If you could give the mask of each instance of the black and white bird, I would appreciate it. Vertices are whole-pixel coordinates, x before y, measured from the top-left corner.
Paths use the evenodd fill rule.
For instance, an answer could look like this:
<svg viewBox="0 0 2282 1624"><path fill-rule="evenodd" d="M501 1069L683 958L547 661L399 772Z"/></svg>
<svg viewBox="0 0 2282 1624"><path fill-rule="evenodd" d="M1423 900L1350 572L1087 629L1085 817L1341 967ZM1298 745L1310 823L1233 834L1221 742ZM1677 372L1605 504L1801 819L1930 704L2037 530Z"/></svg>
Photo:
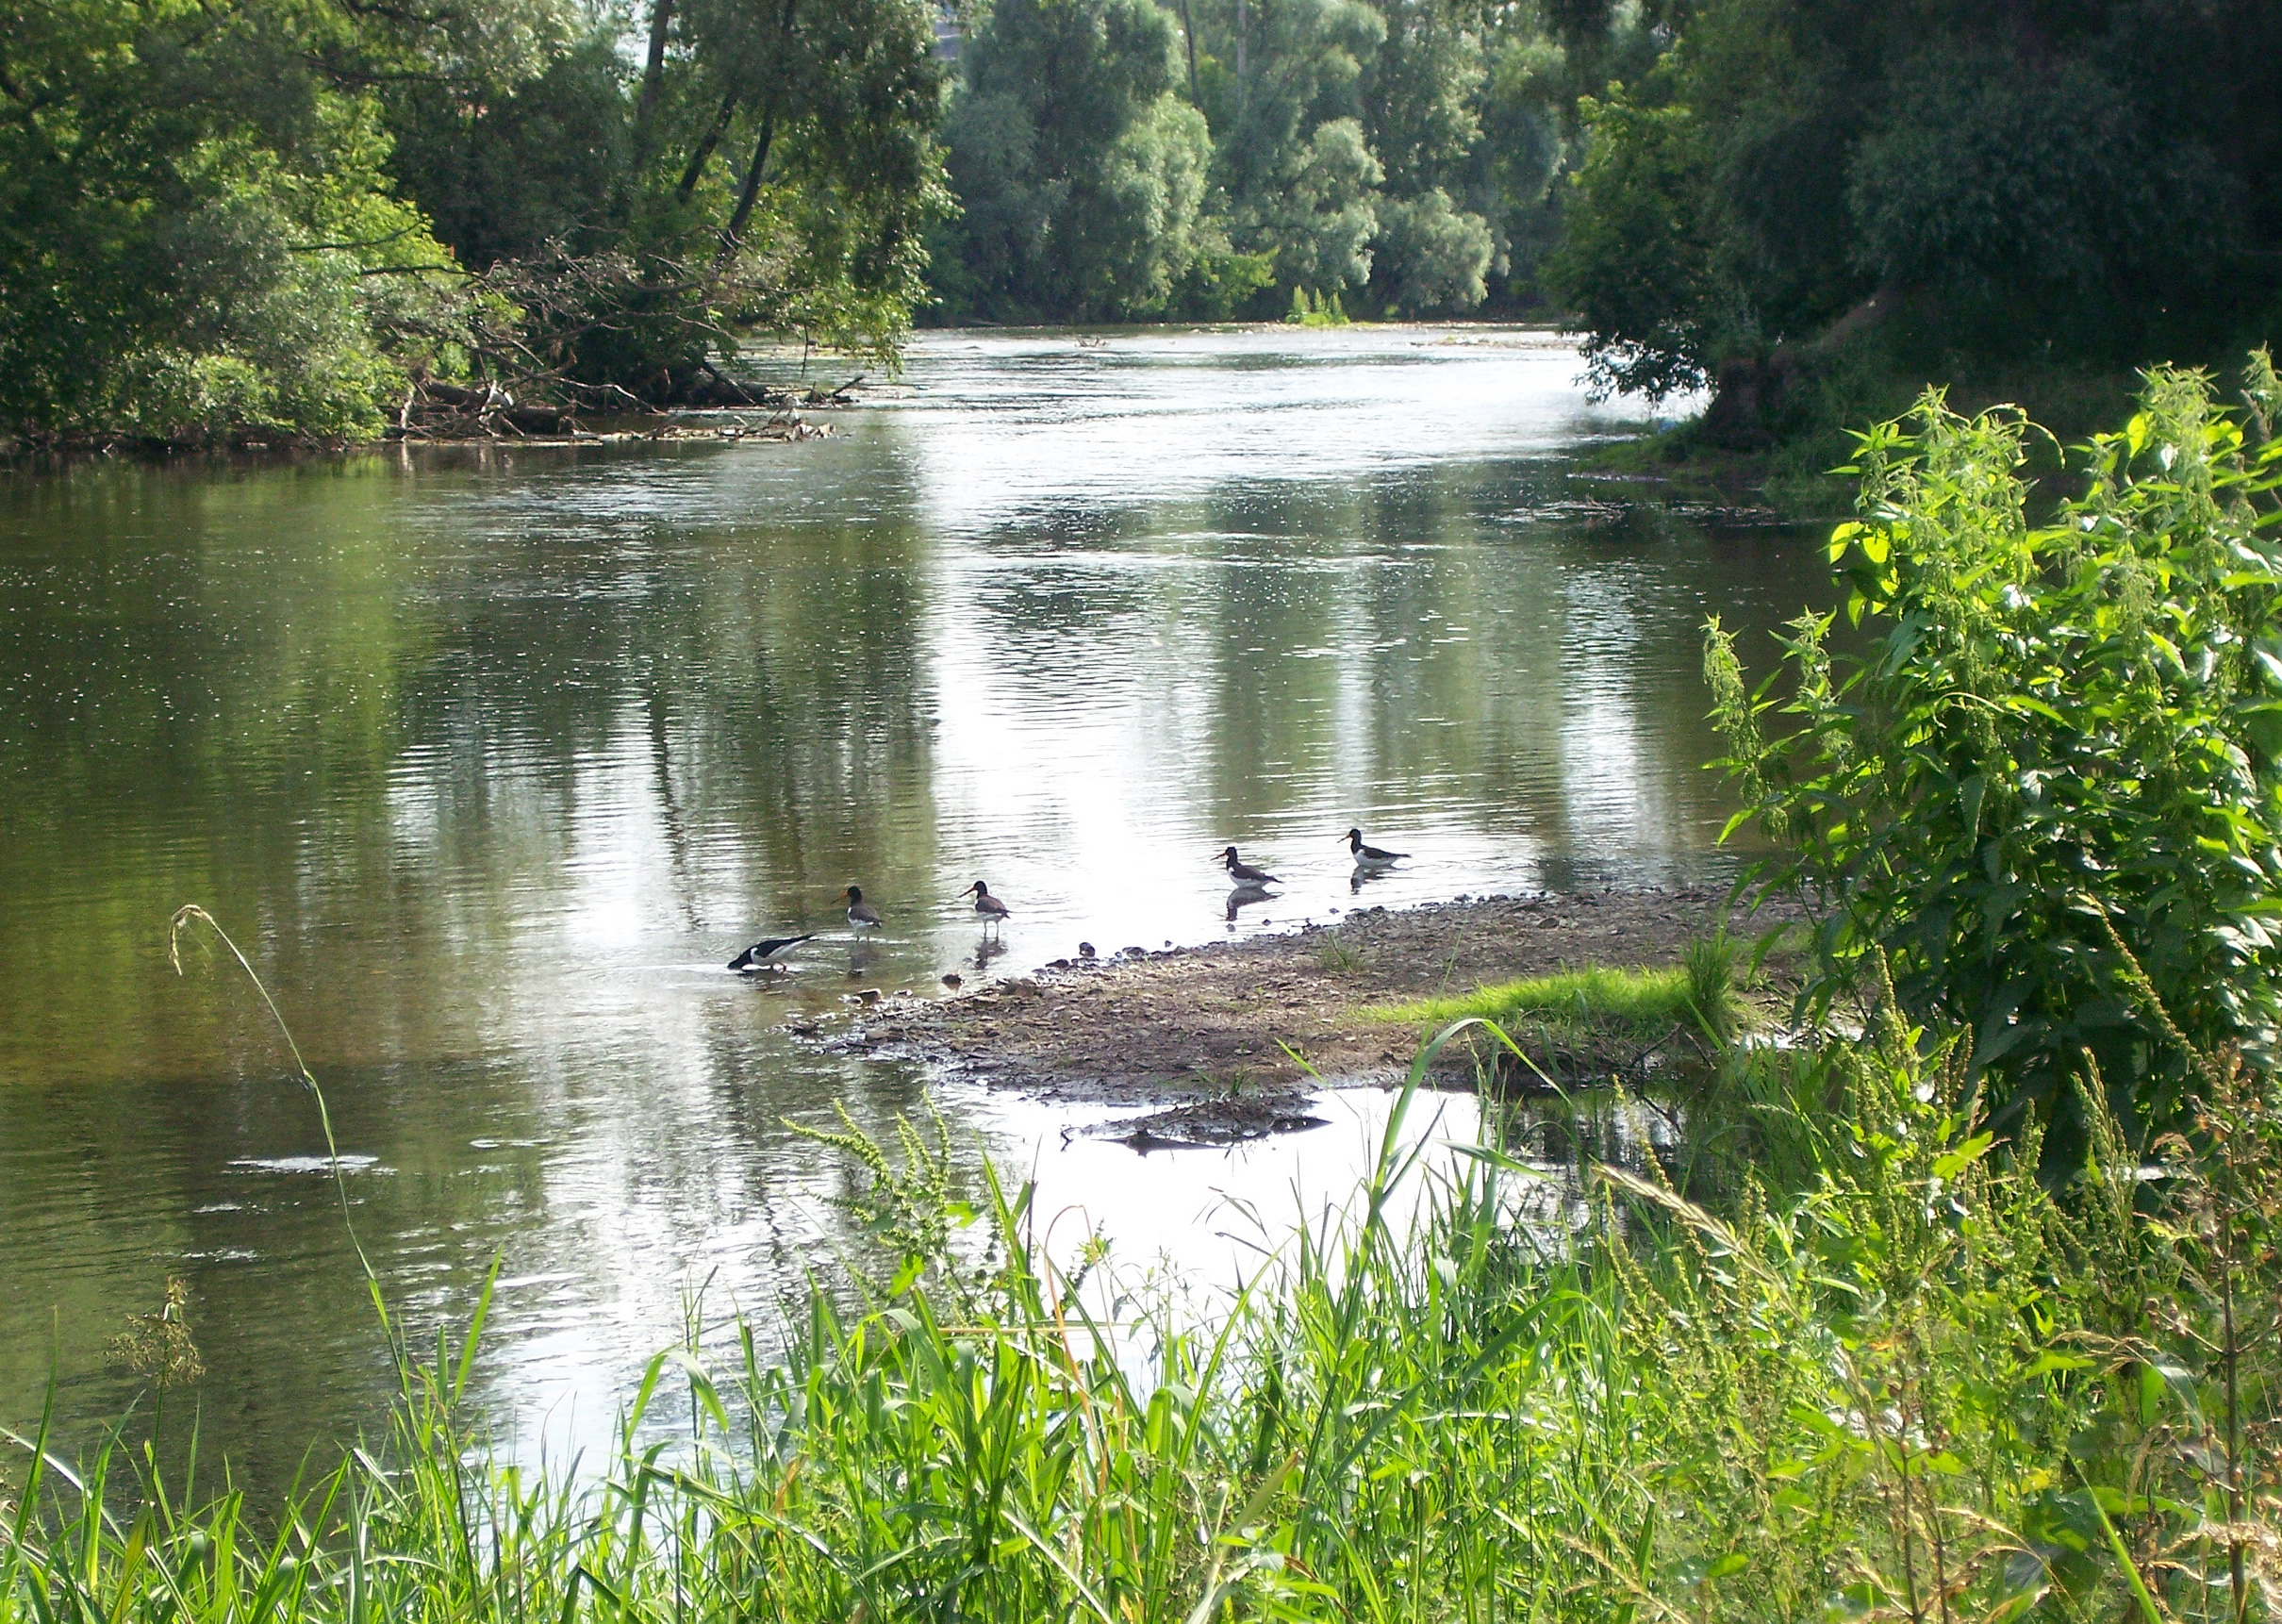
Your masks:
<svg viewBox="0 0 2282 1624"><path fill-rule="evenodd" d="M1221 855L1230 875L1241 887L1261 887L1277 882L1277 876L1240 861L1237 850L1232 844L1225 848Z"/></svg>
<svg viewBox="0 0 2282 1624"><path fill-rule="evenodd" d="M766 938L749 947L728 963L727 968L734 971L754 973L765 969L778 968L768 963L774 956L801 943L813 939L813 933L780 938Z"/></svg>
<svg viewBox="0 0 2282 1624"><path fill-rule="evenodd" d="M864 900L860 887L852 885L845 890L844 897L848 904L847 917L849 923L853 926L878 928L882 923L882 918L876 907Z"/></svg>
<svg viewBox="0 0 2282 1624"><path fill-rule="evenodd" d="M1364 843L1360 827L1351 827L1344 837L1351 852L1358 866L1365 868L1380 868L1388 867L1408 856L1408 853L1385 850Z"/></svg>
<svg viewBox="0 0 2282 1624"><path fill-rule="evenodd" d="M1010 910L1002 901L989 893L984 882L979 880L960 895L974 897L974 910L986 925L995 925L1009 917Z"/></svg>

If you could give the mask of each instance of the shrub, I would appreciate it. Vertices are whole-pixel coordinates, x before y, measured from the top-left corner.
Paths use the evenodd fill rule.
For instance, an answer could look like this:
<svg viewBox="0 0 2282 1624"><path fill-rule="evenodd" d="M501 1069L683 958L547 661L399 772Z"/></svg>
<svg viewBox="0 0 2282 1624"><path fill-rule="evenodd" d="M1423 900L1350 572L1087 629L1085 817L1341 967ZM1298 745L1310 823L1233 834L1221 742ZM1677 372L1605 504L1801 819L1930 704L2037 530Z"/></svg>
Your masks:
<svg viewBox="0 0 2282 1624"><path fill-rule="evenodd" d="M2169 369L2148 373L2140 413L2085 451L2084 491L2037 524L2019 472L2031 425L2009 408L1963 419L1930 390L1911 419L1859 436L1860 518L1834 530L1829 548L1849 589L1845 613L1872 633L1860 657L1840 659L1829 647L1834 616L1804 614L1780 640L1789 693L1748 692L1732 638L1712 622L1705 667L1746 804L1730 827L1757 821L1776 849L1749 878L1800 887L1820 917L1803 1014L1823 1015L1884 954L1903 1006L1972 1034L1971 1066L2000 1111L2069 1105L2064 1081L2089 1051L2136 1136L2176 1120L2192 1072L2183 1045L2131 1019L2126 948L2191 1042L2274 1054L2282 860L2282 560L2275 534L2282 447L2271 435L2276 379L2263 352L2253 358L2248 417L2215 409L2205 375Z"/></svg>

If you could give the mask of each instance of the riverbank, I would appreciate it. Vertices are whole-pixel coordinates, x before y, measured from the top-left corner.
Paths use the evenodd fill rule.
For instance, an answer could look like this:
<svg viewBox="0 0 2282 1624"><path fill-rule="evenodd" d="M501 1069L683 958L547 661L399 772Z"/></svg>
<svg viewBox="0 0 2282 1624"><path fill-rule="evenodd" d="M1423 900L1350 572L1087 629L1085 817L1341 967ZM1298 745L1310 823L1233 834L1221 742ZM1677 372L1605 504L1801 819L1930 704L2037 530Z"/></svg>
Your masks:
<svg viewBox="0 0 2282 1624"><path fill-rule="evenodd" d="M837 1052L921 1062L948 1072L1062 1100L1114 1105L1220 1106L1188 1124L1215 1141L1286 1124L1292 1103L1322 1082L1392 1084L1412 1066L1425 1024L1396 1013L1402 1004L1584 968L1653 969L1679 964L1691 944L1713 936L1729 915L1727 892L1711 887L1495 896L1408 909L1367 907L1291 934L1155 951L1131 947L1099 958L1060 958L1027 975L994 981L942 1000L895 995L858 1008L850 1027L818 1036ZM1535 1068L1563 1082L1643 1070L1686 1053L1695 1042L1683 1022L1648 1034L1635 1021L1599 1022L1586 1010L1577 1019L1520 1021L1514 1034ZM1755 932L1798 917L1795 906L1770 901L1740 926ZM1453 1048L1437 1069L1449 1080L1472 1078L1477 1056ZM1170 1139L1186 1131L1176 1117L1151 1130Z"/></svg>

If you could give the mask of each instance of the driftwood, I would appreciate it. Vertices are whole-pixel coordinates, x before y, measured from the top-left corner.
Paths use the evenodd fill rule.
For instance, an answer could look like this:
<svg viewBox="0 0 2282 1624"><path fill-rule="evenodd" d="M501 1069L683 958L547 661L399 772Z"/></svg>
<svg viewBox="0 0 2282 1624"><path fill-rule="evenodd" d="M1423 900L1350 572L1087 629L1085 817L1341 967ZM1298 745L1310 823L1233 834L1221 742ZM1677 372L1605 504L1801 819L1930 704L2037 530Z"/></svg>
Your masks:
<svg viewBox="0 0 2282 1624"><path fill-rule="evenodd" d="M651 440L726 440L799 441L826 436L830 429L805 421L782 406L804 398L794 391L742 391L735 404L768 410L758 422L747 417L695 422L635 401L632 405L597 390L605 410L615 421L601 432L585 427L575 407L551 403L526 404L497 383L475 387L424 380L414 385L396 416L389 437L401 442L585 442ZM625 420L631 416L642 420L630 426ZM822 397L829 402L840 391Z"/></svg>
<svg viewBox="0 0 2282 1624"><path fill-rule="evenodd" d="M521 403L511 391L492 381L478 386L463 386L434 380L418 380L413 384L397 414L395 432L399 438L453 439L505 439L533 437L575 437L581 432L574 406L546 402Z"/></svg>
<svg viewBox="0 0 2282 1624"><path fill-rule="evenodd" d="M631 431L631 438L686 438L689 432L699 437L787 439L814 438L824 431L783 415L796 409L853 404L851 391L865 380L861 374L835 387L777 389L744 386L705 362L702 373L676 389L672 406L661 406L612 386L595 387L552 378L541 386L546 393L570 399L521 400L512 389L495 381L465 386L433 379L416 379L396 413L391 439L454 440L602 438L584 427L580 413L620 418L637 415L653 420L656 427ZM765 423L739 423L699 428L668 421L673 408L750 408L773 414Z"/></svg>
<svg viewBox="0 0 2282 1624"><path fill-rule="evenodd" d="M812 387L773 389L764 386L747 386L725 375L708 361L699 363L703 377L687 379L673 394L671 404L692 406L740 406L774 410L854 404L851 391L867 380L861 373L834 388Z"/></svg>

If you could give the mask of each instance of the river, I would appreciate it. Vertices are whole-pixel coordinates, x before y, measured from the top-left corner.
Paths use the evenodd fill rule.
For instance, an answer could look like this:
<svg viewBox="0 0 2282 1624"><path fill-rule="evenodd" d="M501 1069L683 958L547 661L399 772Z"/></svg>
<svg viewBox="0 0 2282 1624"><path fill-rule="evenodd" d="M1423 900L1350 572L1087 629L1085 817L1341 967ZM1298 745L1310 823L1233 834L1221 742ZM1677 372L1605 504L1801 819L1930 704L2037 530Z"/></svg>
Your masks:
<svg viewBox="0 0 2282 1624"><path fill-rule="evenodd" d="M1579 450L1639 425L1636 408L1589 404L1566 340L1515 329L921 335L902 380L810 442L400 451L271 465L108 465L0 480L0 1426L34 1421L52 1378L65 1437L82 1443L135 1396L105 1345L180 1275L210 1372L197 1394L204 1445L267 1482L379 1413L389 1371L323 1166L317 1119L256 995L203 935L169 968L168 917L199 902L244 944L331 1101L361 1236L415 1335L466 1317L495 1257L503 1273L479 1385L502 1423L589 1436L695 1301L767 1310L834 1259L839 1170L785 1120L831 1125L835 1102L874 1130L924 1109L924 1079L818 1053L782 1030L867 986L932 988L1072 953L1288 927L1357 904L1339 838L1352 822L1417 854L1368 903L1719 873L1726 814L1696 661L1707 613L1745 629L1747 649L1824 589L1812 534L1575 473ZM1071 1114L952 1086L936 1094L961 1145L1038 1174L1135 1256L1211 1227L1214 1200L1349 1178L1372 1112L1252 1152L1140 1158L1117 1146L1060 1143ZM1282 898L1229 920L1215 853L1231 841L1287 877ZM721 965L752 938L814 930L783 984L746 985ZM1015 909L993 958L959 892L979 877ZM852 941L836 896L853 882L886 916L877 941Z"/></svg>

